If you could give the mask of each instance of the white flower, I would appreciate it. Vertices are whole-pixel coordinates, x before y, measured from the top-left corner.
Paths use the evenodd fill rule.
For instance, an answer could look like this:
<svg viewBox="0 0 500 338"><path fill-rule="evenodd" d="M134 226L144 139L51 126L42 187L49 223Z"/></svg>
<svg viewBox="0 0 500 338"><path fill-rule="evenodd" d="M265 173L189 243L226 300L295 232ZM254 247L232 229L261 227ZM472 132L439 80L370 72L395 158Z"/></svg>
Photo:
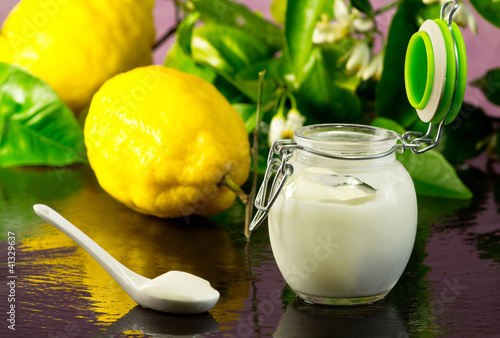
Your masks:
<svg viewBox="0 0 500 338"><path fill-rule="evenodd" d="M366 68L364 68L361 74L361 78L365 81L371 78L375 80L380 80L382 74L383 68L384 56L382 52L377 54L372 58L372 59Z"/></svg>
<svg viewBox="0 0 500 338"><path fill-rule="evenodd" d="M357 75L360 76L364 70L368 65L370 61L370 57L371 53L370 49L367 43L363 42L358 42L360 43L355 44L351 51L350 50L350 55L348 60L346 64L346 69L348 73L353 73L357 72Z"/></svg>
<svg viewBox="0 0 500 338"><path fill-rule="evenodd" d="M287 117L287 119L285 123L285 129L284 136L288 138L292 138L293 136L293 132L297 129L303 126L303 125L305 121L305 117L300 114L296 109L292 109L288 112Z"/></svg>
<svg viewBox="0 0 500 338"><path fill-rule="evenodd" d="M322 16L322 20L316 24L312 39L313 43L318 44L333 43L342 39L352 32L362 33L373 29L375 26L373 19L365 17L361 17L361 13L357 10L353 9L350 11L344 0L334 0L334 11L335 19L329 22L327 20L327 16Z"/></svg>
<svg viewBox="0 0 500 338"><path fill-rule="evenodd" d="M347 25L335 23L334 24L323 21L317 23L314 32L313 30L312 42L315 44L333 43L341 39L346 36L349 32L349 26Z"/></svg>
<svg viewBox="0 0 500 338"><path fill-rule="evenodd" d="M305 117L301 115L299 111L295 109L290 109L287 115L286 122L281 114L276 114L272 119L270 124L270 128L268 136L268 145L271 147L274 142L279 139L289 139L293 138L293 132L298 128L302 127L305 121Z"/></svg>
<svg viewBox="0 0 500 338"><path fill-rule="evenodd" d="M338 19L336 20L341 20L349 17L349 10L344 0L334 0L333 6L334 14L334 16Z"/></svg>
<svg viewBox="0 0 500 338"><path fill-rule="evenodd" d="M364 17L358 17L354 19L353 19L351 23L351 25L354 29L355 31L360 32L366 32L374 29L375 28L375 24L372 18Z"/></svg>
<svg viewBox="0 0 500 338"><path fill-rule="evenodd" d="M275 141L279 139L283 138L283 133L285 129L285 120L282 115L278 114L276 114L272 119L270 123L270 126L268 136L268 144L270 148L274 142Z"/></svg>
<svg viewBox="0 0 500 338"><path fill-rule="evenodd" d="M478 29L476 20L474 16L467 5L462 2L459 6L453 17L453 20L459 25L463 27L468 27L474 35L475 33L476 35Z"/></svg>

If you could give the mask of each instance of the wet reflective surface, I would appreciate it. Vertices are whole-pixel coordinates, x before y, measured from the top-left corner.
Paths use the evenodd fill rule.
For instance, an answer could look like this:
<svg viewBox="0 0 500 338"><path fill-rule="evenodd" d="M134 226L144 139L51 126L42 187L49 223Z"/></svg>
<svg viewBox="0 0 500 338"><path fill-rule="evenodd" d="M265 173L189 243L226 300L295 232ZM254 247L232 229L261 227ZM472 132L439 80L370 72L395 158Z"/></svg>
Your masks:
<svg viewBox="0 0 500 338"><path fill-rule="evenodd" d="M409 263L401 279L385 300L371 305L347 308L312 306L295 299L293 293L286 285L274 261L265 224L257 230L248 245L242 234L243 207L237 203L231 210L211 220L196 217L176 220L166 220L140 215L123 206L102 191L89 167L0 169L0 280L0 337L41 337L133 336L142 337L181 336L230 336L247 337L273 335L280 337L367 337L494 336L500 333L500 188L500 165L493 168L468 169L462 175L474 190L474 200L466 201L419 197L419 223L416 243ZM189 316L170 315L144 309L134 303L128 296L87 253L66 236L36 216L31 207L36 203L45 203L59 212L130 269L151 279L171 269L190 272L208 280L222 294L218 304L206 314ZM9 247L15 254L15 265L8 265ZM15 305L13 315L10 305Z"/></svg>

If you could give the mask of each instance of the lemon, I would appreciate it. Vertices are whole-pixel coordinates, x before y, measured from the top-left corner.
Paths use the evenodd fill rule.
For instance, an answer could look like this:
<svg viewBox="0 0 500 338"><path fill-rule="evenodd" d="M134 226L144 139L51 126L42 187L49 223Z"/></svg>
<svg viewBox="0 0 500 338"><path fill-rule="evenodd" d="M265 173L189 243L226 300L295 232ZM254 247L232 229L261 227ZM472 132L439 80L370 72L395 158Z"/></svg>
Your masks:
<svg viewBox="0 0 500 338"><path fill-rule="evenodd" d="M228 208L234 202L235 193L221 183L228 176L239 186L245 182L248 176L250 163L249 141L244 122L238 113L215 87L197 76L161 66L146 66L118 75L106 82L93 97L85 123L84 132L89 161L102 188L119 201L141 213L168 218L173 218L193 214L212 216Z"/></svg>
<svg viewBox="0 0 500 338"><path fill-rule="evenodd" d="M0 34L0 61L17 64L26 68L45 81L55 90L60 97L73 111L77 112L88 105L93 95L106 80L119 73L141 66L151 64L152 60L152 49L155 34L152 13L154 0L22 0L13 9L5 21Z"/></svg>

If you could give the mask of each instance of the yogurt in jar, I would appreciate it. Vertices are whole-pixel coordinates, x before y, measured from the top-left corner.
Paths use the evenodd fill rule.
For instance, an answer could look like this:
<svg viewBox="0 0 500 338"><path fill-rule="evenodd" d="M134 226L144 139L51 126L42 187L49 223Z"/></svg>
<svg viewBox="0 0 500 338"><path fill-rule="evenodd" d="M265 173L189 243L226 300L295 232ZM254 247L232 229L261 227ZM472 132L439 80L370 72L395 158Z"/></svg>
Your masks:
<svg viewBox="0 0 500 338"><path fill-rule="evenodd" d="M382 298L391 290L404 271L412 250L417 228L417 203L413 183L408 173L392 154L379 159L358 161L323 159L313 155L299 153L289 162L294 168L293 174L289 177L269 213L269 233L274 257L286 281L299 297L310 303L342 305L369 303Z"/></svg>

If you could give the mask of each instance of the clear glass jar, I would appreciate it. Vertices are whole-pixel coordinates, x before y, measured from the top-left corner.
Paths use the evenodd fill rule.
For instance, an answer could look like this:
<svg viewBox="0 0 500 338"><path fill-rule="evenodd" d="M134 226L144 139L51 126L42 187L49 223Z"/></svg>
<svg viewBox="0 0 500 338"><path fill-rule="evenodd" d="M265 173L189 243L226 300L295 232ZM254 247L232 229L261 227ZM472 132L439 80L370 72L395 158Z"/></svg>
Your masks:
<svg viewBox="0 0 500 338"><path fill-rule="evenodd" d="M392 289L405 269L413 247L417 225L417 201L412 179L406 170L396 159L394 152L399 136L391 131L370 126L333 124L309 126L295 130L294 137L296 147L287 162L293 167L293 173L286 180L269 212L269 232L273 253L279 268L286 281L298 296L307 302L334 305L353 305L369 303L382 299Z"/></svg>

